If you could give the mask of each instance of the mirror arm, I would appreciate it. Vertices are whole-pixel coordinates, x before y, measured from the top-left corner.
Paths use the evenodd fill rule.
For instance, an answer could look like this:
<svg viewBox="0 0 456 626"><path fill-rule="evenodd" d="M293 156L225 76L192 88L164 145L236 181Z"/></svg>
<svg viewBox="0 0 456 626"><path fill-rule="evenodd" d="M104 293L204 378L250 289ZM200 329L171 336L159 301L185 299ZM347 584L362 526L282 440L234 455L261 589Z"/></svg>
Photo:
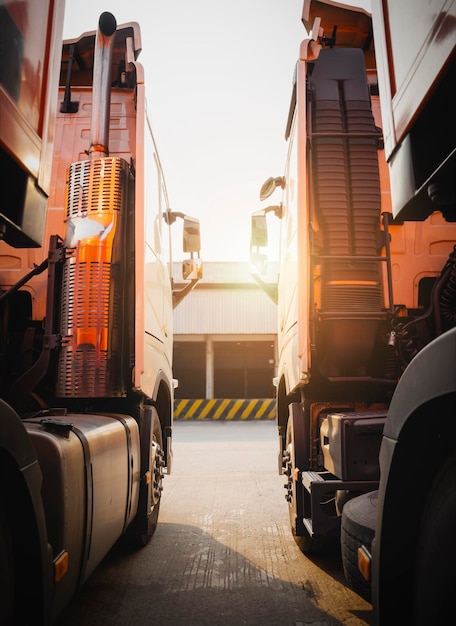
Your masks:
<svg viewBox="0 0 456 626"><path fill-rule="evenodd" d="M178 290L173 290L172 297L172 301L173 309L177 308L176 307L186 296L196 285L200 280L199 278L193 279L187 284L182 288Z"/></svg>
<svg viewBox="0 0 456 626"><path fill-rule="evenodd" d="M281 202L279 205L275 205L269 206L265 209L264 208L264 213L266 214L270 212L273 212L275 216L279 219L282 219L283 213L283 205Z"/></svg>
<svg viewBox="0 0 456 626"><path fill-rule="evenodd" d="M164 212L163 213L163 217L167 225L170 225L174 223L178 217L182 219L186 218L185 217L185 214L181 212L175 212L168 209Z"/></svg>
<svg viewBox="0 0 456 626"><path fill-rule="evenodd" d="M261 279L259 275L253 273L252 276L257 283L270 299L277 305L278 303L278 283L267 283Z"/></svg>

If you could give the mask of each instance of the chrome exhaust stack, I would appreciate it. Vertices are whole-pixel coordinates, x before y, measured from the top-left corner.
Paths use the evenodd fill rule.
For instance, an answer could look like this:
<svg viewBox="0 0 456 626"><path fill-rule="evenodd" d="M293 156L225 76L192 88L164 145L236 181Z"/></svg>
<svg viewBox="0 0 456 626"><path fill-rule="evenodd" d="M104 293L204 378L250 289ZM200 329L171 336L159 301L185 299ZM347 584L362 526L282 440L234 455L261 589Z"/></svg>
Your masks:
<svg viewBox="0 0 456 626"><path fill-rule="evenodd" d="M104 157L109 156L109 131L111 88L111 71L112 53L117 25L115 17L110 12L104 12L100 17L95 43L93 75L92 110L90 143L89 154L91 158Z"/></svg>

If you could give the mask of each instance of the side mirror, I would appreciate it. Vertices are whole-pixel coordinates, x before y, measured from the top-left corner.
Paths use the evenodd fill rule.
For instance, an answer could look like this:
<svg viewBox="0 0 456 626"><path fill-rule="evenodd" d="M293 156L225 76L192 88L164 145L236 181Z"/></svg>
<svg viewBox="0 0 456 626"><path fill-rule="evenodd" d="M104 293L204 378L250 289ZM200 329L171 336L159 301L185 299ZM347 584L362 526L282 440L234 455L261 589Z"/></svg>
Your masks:
<svg viewBox="0 0 456 626"><path fill-rule="evenodd" d="M189 281L182 289L173 289L172 299L174 309L196 285L203 275L202 266L202 262L200 258L200 227L199 220L188 216L180 212L174 212L167 210L162 214L168 226L172 224L179 218L183 220L183 253L190 253L190 258L183 261L182 266L182 278Z"/></svg>
<svg viewBox="0 0 456 626"><path fill-rule="evenodd" d="M260 252L260 248L268 246L268 231L266 213L273 212L277 217L282 218L282 205L271 206L264 210L258 211L252 214L251 221L250 255L249 259L250 263L250 272L252 276L258 284L276 305L278 301L278 288L277 283L267 283L259 276L267 274L268 266L268 258L267 254Z"/></svg>
<svg viewBox="0 0 456 626"><path fill-rule="evenodd" d="M264 247L268 245L268 232L266 215L264 211L259 211L252 214L251 221L250 255L250 263L254 272L261 274L266 274L268 259L266 254L260 252L259 248Z"/></svg>
<svg viewBox="0 0 456 626"><path fill-rule="evenodd" d="M200 225L198 220L187 216L184 217L183 234L183 251L186 252L193 253L197 252L199 254L201 248L200 237Z"/></svg>
<svg viewBox="0 0 456 626"><path fill-rule="evenodd" d="M259 211L259 212L252 214L251 223L251 230L250 249L254 248L263 247L268 245L268 236L267 221L265 213L263 211Z"/></svg>
<svg viewBox="0 0 456 626"><path fill-rule="evenodd" d="M203 276L202 261L200 258L191 258L183 261L182 266L182 275L184 280L189 280L196 281L200 280Z"/></svg>
<svg viewBox="0 0 456 626"><path fill-rule="evenodd" d="M183 235L183 251L191 254L191 258L183 261L182 268L182 275L184 280L188 280L197 281L201 279L203 274L202 269L202 262L199 257L201 244L200 241L200 225L198 220L188 216L184 216ZM196 258L193 256L196 252Z"/></svg>

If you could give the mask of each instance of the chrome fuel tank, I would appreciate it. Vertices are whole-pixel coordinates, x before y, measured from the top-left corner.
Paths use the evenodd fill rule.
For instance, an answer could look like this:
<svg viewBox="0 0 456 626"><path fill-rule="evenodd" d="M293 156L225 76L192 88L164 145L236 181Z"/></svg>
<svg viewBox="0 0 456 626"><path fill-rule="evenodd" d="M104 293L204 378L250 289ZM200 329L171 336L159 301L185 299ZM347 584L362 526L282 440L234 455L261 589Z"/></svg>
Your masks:
<svg viewBox="0 0 456 626"><path fill-rule="evenodd" d="M62 416L37 417L26 421L25 425L37 454L43 476L42 495L45 508L48 539L52 548L54 562L63 554L68 554L68 570L56 585L57 600L55 607L58 613L61 600L63 606L68 598L81 586L134 518L138 506L140 471L140 449L138 425L133 418L123 415L89 414L69 414Z"/></svg>

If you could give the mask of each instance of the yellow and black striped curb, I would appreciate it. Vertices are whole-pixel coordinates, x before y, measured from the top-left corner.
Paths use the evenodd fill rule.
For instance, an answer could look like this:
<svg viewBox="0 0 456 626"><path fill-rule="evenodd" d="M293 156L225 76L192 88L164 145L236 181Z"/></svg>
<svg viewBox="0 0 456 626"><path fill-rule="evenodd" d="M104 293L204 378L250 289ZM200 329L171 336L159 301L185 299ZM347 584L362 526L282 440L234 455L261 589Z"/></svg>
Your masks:
<svg viewBox="0 0 456 626"><path fill-rule="evenodd" d="M276 399L176 399L174 402L174 420L271 420L275 418L276 412Z"/></svg>

